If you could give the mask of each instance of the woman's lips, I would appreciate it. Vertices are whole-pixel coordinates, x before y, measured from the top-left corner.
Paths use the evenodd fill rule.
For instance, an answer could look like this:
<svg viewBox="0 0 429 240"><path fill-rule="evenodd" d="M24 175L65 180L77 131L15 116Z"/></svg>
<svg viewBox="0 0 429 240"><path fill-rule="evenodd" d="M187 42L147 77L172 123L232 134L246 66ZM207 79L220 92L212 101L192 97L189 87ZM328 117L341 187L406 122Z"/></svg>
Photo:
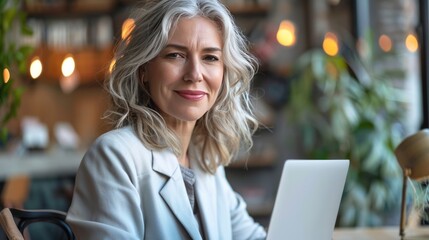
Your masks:
<svg viewBox="0 0 429 240"><path fill-rule="evenodd" d="M188 100L190 100L197 101L202 99L206 94L204 91L192 90L180 90L176 91L180 96Z"/></svg>

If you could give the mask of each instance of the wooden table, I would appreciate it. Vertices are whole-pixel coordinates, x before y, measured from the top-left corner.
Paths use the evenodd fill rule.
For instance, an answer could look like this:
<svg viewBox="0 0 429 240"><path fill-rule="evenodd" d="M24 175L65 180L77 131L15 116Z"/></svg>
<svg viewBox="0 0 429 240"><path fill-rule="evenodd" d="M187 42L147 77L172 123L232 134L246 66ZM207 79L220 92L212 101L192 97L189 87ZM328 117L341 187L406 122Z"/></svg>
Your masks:
<svg viewBox="0 0 429 240"><path fill-rule="evenodd" d="M391 227L369 228L339 228L335 229L333 236L333 240L401 240L399 233L399 226L393 226ZM429 240L429 227L423 227L419 228L405 228L405 237L403 240Z"/></svg>

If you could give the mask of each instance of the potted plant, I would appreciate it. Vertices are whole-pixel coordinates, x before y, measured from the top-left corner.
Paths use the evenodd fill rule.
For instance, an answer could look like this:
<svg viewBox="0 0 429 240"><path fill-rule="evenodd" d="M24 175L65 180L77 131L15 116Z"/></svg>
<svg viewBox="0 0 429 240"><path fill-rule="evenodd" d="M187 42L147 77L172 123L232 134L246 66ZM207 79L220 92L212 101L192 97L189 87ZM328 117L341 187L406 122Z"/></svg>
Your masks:
<svg viewBox="0 0 429 240"><path fill-rule="evenodd" d="M0 68L1 72L0 77L0 145L5 143L8 137L7 123L16 116L23 90L23 88L14 86L16 78L20 72L25 72L26 68L27 60L28 55L32 52L32 48L28 46L21 46L17 44L17 39L10 38L15 26L19 27L19 35L31 35L32 33L31 29L27 26L25 13L20 9L20 1L16 0L0 0L0 14L1 18L0 31L0 45L1 49L0 54Z"/></svg>
<svg viewBox="0 0 429 240"><path fill-rule="evenodd" d="M287 113L301 138L304 155L309 158L321 159L338 158L350 159L350 167L342 201L337 226L375 226L399 223L401 187L402 174L394 154L394 150L403 137L404 129L401 123L406 106L400 100L400 91L392 86L389 73L375 71L373 67L375 59L370 50L365 57L350 48L346 55L328 56L320 49L315 49L307 52L300 57L294 69L287 109Z"/></svg>

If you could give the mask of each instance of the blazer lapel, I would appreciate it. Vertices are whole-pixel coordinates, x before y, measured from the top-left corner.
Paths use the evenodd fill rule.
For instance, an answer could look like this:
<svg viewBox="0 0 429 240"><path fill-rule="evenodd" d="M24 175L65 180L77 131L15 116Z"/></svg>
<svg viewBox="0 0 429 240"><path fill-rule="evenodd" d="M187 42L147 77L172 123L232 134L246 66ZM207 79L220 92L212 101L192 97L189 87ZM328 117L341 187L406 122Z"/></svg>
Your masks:
<svg viewBox="0 0 429 240"><path fill-rule="evenodd" d="M195 154L191 159L191 165L196 175L197 180L195 184L196 191L196 195L204 229L207 239L219 239L219 231L217 211L217 202L216 204L217 196L215 178L215 176L207 173L202 170L197 159L193 159L197 156Z"/></svg>
<svg viewBox="0 0 429 240"><path fill-rule="evenodd" d="M168 177L169 177L165 185L161 188L159 192L162 198L176 217L186 230L192 239L201 239L201 237L197 223L189 203L189 198L188 198L180 169L179 164L175 155L169 151L165 151L157 152L153 151L153 170Z"/></svg>

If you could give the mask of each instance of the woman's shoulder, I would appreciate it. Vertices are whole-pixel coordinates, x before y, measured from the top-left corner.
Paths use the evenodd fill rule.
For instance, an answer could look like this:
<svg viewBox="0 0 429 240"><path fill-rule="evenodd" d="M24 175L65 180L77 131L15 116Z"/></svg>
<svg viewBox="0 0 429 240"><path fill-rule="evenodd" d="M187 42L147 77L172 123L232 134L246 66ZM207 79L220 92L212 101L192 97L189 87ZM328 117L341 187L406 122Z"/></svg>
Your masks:
<svg viewBox="0 0 429 240"><path fill-rule="evenodd" d="M138 144L143 146L143 144L137 136L134 131L132 127L128 126L125 127L113 129L100 135L94 142L93 145L101 145L99 144L106 145L120 146L123 145L134 145Z"/></svg>
<svg viewBox="0 0 429 240"><path fill-rule="evenodd" d="M108 150L123 154L150 154L150 151L137 136L134 131L132 127L128 126L124 127L111 130L99 136L94 142L89 149L110 149Z"/></svg>
<svg viewBox="0 0 429 240"><path fill-rule="evenodd" d="M124 170L128 173L138 174L149 166L151 165L152 153L139 139L131 127L125 127L111 130L99 136L89 148L83 159L83 166L90 167L100 168L104 167L109 169Z"/></svg>
<svg viewBox="0 0 429 240"><path fill-rule="evenodd" d="M131 126L124 126L126 127L117 128L110 130L104 133L97 138L96 141L111 141L118 140L121 138L130 138L130 140L136 138L134 139L138 139L138 138L133 129Z"/></svg>

